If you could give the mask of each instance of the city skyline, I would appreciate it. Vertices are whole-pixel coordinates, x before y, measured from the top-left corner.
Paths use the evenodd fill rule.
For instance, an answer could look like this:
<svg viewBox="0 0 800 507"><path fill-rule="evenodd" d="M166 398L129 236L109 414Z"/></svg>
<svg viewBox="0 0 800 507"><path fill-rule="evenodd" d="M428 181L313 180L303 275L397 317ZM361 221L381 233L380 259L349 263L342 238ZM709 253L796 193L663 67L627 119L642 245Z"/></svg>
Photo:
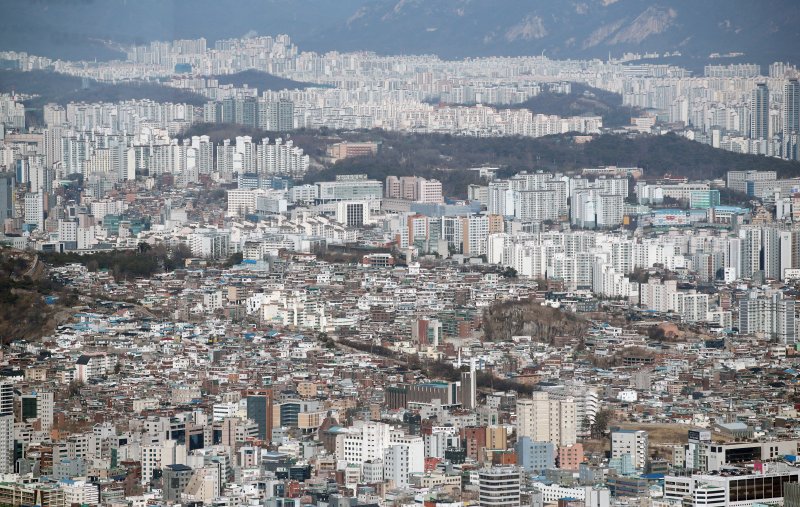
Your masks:
<svg viewBox="0 0 800 507"><path fill-rule="evenodd" d="M1 0L0 30L0 506L21 507L719 507L800 506L800 74L796 54L800 9L791 2L602 0L547 2L468 0L240 0L119 0L75 2Z"/></svg>

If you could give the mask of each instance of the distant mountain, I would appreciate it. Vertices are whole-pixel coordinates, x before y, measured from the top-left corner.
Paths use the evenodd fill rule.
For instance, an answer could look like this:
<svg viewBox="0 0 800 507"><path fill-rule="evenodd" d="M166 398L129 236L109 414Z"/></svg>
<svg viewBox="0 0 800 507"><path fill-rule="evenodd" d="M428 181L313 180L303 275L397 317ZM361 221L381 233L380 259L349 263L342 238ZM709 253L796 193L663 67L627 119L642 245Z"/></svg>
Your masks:
<svg viewBox="0 0 800 507"><path fill-rule="evenodd" d="M0 0L0 50L26 51L33 54L64 59L104 59L125 58L119 44L144 44L150 41L206 37L212 45L215 40L243 36L247 34L272 35L287 33L300 39L326 27L333 27L345 22L349 14L363 4L363 0L73 0Z"/></svg>
<svg viewBox="0 0 800 507"><path fill-rule="evenodd" d="M573 0L551 1L509 0L374 0L357 8L345 23L319 35L310 45L317 48L334 46L341 50L369 49L384 53L435 53L445 57L460 57L498 55L533 55L542 53L553 58L582 57L606 57L610 51L617 56L626 51L678 51L692 57L705 58L711 53L743 52L748 57L760 62L792 59L797 60L800 43L800 4L795 0L732 1L728 0Z"/></svg>
<svg viewBox="0 0 800 507"><path fill-rule="evenodd" d="M33 53L65 58L105 58L121 55L109 41L128 43L204 36L211 41L250 33L265 34L288 33L304 50L371 50L386 54L434 53L449 58L495 55L546 55L555 58L604 57L630 51L681 51L687 58L706 59L710 53L743 52L746 60L765 64L778 60L797 62L800 43L800 4L795 0L475 0L51 0L0 0L0 49L26 50Z"/></svg>

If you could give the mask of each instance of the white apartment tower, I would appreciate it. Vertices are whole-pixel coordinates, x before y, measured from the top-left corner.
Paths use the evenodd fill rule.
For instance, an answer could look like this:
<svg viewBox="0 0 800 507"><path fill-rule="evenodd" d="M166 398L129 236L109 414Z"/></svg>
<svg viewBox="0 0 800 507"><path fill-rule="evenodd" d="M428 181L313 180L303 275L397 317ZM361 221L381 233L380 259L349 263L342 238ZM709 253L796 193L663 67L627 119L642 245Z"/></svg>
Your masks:
<svg viewBox="0 0 800 507"><path fill-rule="evenodd" d="M644 470L648 459L648 432L641 430L616 430L611 432L611 446L612 458L619 458L627 454L631 456L631 461L634 467L638 470Z"/></svg>
<svg viewBox="0 0 800 507"><path fill-rule="evenodd" d="M575 403L573 397L566 397L562 399L556 399L546 392L534 392L530 399L518 399L517 404L517 424L518 438L525 436L536 442L550 442L557 446L567 446L576 443L577 424Z"/></svg>
<svg viewBox="0 0 800 507"><path fill-rule="evenodd" d="M0 474L10 474L14 472L14 422L13 403L13 383L5 381L0 381Z"/></svg>

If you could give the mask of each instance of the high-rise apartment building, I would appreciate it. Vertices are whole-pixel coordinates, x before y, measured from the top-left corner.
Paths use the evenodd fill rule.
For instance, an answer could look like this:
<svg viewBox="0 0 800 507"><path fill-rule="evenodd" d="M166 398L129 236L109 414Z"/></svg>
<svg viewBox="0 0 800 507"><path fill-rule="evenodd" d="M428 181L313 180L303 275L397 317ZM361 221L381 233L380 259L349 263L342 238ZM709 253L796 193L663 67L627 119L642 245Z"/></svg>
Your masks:
<svg viewBox="0 0 800 507"><path fill-rule="evenodd" d="M740 238L740 272L736 274L743 278L748 278L761 269L762 231L760 227L756 226L741 227L739 234Z"/></svg>
<svg viewBox="0 0 800 507"><path fill-rule="evenodd" d="M516 406L517 410L517 426L518 438L524 436L530 437L534 442L550 442L557 446L560 445L565 446L575 444L577 428L575 401L569 396L562 399L556 399L546 392L534 392L530 399L519 399Z"/></svg>
<svg viewBox="0 0 800 507"><path fill-rule="evenodd" d="M800 81L797 79L790 79L784 87L783 108L783 130L784 134L796 133L800 133Z"/></svg>
<svg viewBox="0 0 800 507"><path fill-rule="evenodd" d="M389 198L394 198L427 203L443 203L442 186L440 181L433 179L429 180L421 177L411 176L388 176L385 185L385 196Z"/></svg>
<svg viewBox="0 0 800 507"><path fill-rule="evenodd" d="M416 436L396 436L383 452L384 470L384 478L393 481L396 487L408 487L410 484L409 478L410 474L420 473L424 472L425 453L424 444L422 437Z"/></svg>
<svg viewBox="0 0 800 507"><path fill-rule="evenodd" d="M469 215L471 216L461 217L462 227L461 226L462 236L462 246L464 255L475 256L486 254L486 245L489 232L489 219L487 215Z"/></svg>
<svg viewBox="0 0 800 507"><path fill-rule="evenodd" d="M800 160L800 150L798 147L800 144L800 82L796 79L790 79L784 87L783 110L783 118L782 157L791 160Z"/></svg>
<svg viewBox="0 0 800 507"><path fill-rule="evenodd" d="M13 388L13 383L6 381L0 381L0 473L5 474L9 474L14 472L14 435Z"/></svg>
<svg viewBox="0 0 800 507"><path fill-rule="evenodd" d="M796 330L795 311L796 303L794 299L784 299L780 293L771 294L765 297L758 297L755 293L751 293L751 297L742 300L739 305L739 318L738 325L740 334L763 333L781 344L792 345L796 340Z"/></svg>
<svg viewBox="0 0 800 507"><path fill-rule="evenodd" d="M648 438L648 432L641 430L615 430L611 432L611 458L620 458L625 455L630 455L633 466L638 470L644 470L647 464L649 447Z"/></svg>
<svg viewBox="0 0 800 507"><path fill-rule="evenodd" d="M475 361L474 358L470 360L469 371L461 371L461 399L462 407L466 409L475 409L477 406L477 402L476 398L477 394L477 386L476 381L477 377L475 369Z"/></svg>
<svg viewBox="0 0 800 507"><path fill-rule="evenodd" d="M24 211L25 215L24 219L26 224L33 226L43 231L44 227L44 198L43 193L27 193L24 198Z"/></svg>
<svg viewBox="0 0 800 507"><path fill-rule="evenodd" d="M14 197L15 177L14 173L0 173L0 225L7 219L14 218L15 210Z"/></svg>
<svg viewBox="0 0 800 507"><path fill-rule="evenodd" d="M751 103L751 133L750 137L753 139L769 139L769 90L766 83L759 83L756 87L752 94Z"/></svg>

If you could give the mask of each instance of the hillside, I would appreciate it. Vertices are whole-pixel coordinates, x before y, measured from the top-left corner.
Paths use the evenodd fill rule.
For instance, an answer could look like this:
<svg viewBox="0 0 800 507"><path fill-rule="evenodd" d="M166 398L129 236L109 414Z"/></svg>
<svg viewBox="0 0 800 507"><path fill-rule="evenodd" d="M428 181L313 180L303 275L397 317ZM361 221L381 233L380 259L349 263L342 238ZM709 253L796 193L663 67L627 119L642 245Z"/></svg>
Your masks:
<svg viewBox="0 0 800 507"><path fill-rule="evenodd" d="M528 109L537 114L558 115L563 117L584 115L593 116L602 116L604 127L615 127L629 125L631 117L641 113L638 108L622 105L622 95L616 93L592 87L582 83L572 82L570 93L558 93L547 89L523 102L515 104L495 103L489 105L498 109ZM441 103L437 98L427 101L434 104ZM475 102L456 104L474 106Z"/></svg>
<svg viewBox="0 0 800 507"><path fill-rule="evenodd" d="M485 339L489 341L509 342L513 336L528 335L532 336L534 341L550 344L558 337L568 337L577 343L582 339L589 326L587 321L573 313L566 312L534 302L504 302L495 304L484 310L483 319L483 327Z"/></svg>
<svg viewBox="0 0 800 507"><path fill-rule="evenodd" d="M339 134L344 139L382 141L381 149L377 156L346 159L307 176L308 182L332 179L338 174L365 173L380 180L390 174L405 175L410 174L441 178L446 196L465 197L467 184L475 182L474 172L467 174L463 169L482 166L501 167L500 176L507 176L523 170L541 169L554 171L611 165L624 167L635 166L644 168L646 177L660 176L668 173L693 179L706 179L722 177L728 170L745 169L776 170L781 177L800 177L800 163L760 156L739 154L714 148L673 135L631 137L611 134L599 136L589 143L576 144L570 135L551 136L540 138L507 137L493 138L478 138L425 134L404 134L381 131ZM298 146L305 147L301 142L297 141Z"/></svg>
<svg viewBox="0 0 800 507"><path fill-rule="evenodd" d="M538 114L566 116L593 115L602 116L604 126L613 127L629 125L631 118L641 112L636 108L622 105L622 95L589 86L581 83L571 83L571 93L563 94L547 90L519 104L509 105L494 105L499 108L528 109Z"/></svg>
<svg viewBox="0 0 800 507"><path fill-rule="evenodd" d="M114 84L82 79L77 77L59 73L39 70L26 72L10 70L0 70L0 92L14 92L38 96L25 102L26 108L33 112L29 119L35 122L41 121L41 109L43 105L51 102L64 105L70 102L115 102L138 99L148 99L160 102L186 103L197 106L204 104L208 100L200 95L185 90L149 83L122 83Z"/></svg>
<svg viewBox="0 0 800 507"><path fill-rule="evenodd" d="M289 132L274 132L237 124L219 123L196 123L182 132L181 136L186 139L194 136L207 135L213 143L220 143L227 139L233 140L236 136L250 136L254 142L260 142L264 138L274 139L293 140L295 145L303 148L305 153L317 160L325 156L325 149L328 144L335 142L339 138L329 136L328 130L308 130L302 129Z"/></svg>
<svg viewBox="0 0 800 507"><path fill-rule="evenodd" d="M241 135L250 135L255 141L265 137L290 139L312 157L312 167L322 167L310 172L303 181L309 183L334 179L337 174L363 173L372 178L383 180L389 175L415 175L442 180L445 195L465 199L467 184L480 182L475 172L466 172L468 168L484 166L500 167L499 176L504 177L525 170L565 171L608 165L642 167L647 177L658 177L667 173L697 179L722 178L728 170L755 169L777 171L780 177L800 177L800 163L768 157L733 153L691 141L673 134L658 136L643 135L631 136L612 134L597 136L590 143L576 144L570 134L535 138L511 137L479 138L434 134L410 134L380 130L358 131L300 130L289 133L273 133L236 125L212 124L197 124L183 133L184 137L208 134L215 143ZM381 142L378 155L341 160L331 165L325 157L325 147L340 140Z"/></svg>
<svg viewBox="0 0 800 507"><path fill-rule="evenodd" d="M304 89L313 86L319 86L311 83L306 83L284 78L267 73L255 70L249 70L232 74L212 76L222 85L230 84L237 87L241 87L246 84L251 88L259 89L259 93L267 90L276 91L287 89Z"/></svg>
<svg viewBox="0 0 800 507"><path fill-rule="evenodd" d="M47 269L35 254L0 247L0 346L19 339L37 339L53 331L58 323L66 319L68 315L65 311L69 305L74 304L78 300L74 294L49 280L47 276ZM54 304L48 305L44 304L44 296L56 296L60 299Z"/></svg>

